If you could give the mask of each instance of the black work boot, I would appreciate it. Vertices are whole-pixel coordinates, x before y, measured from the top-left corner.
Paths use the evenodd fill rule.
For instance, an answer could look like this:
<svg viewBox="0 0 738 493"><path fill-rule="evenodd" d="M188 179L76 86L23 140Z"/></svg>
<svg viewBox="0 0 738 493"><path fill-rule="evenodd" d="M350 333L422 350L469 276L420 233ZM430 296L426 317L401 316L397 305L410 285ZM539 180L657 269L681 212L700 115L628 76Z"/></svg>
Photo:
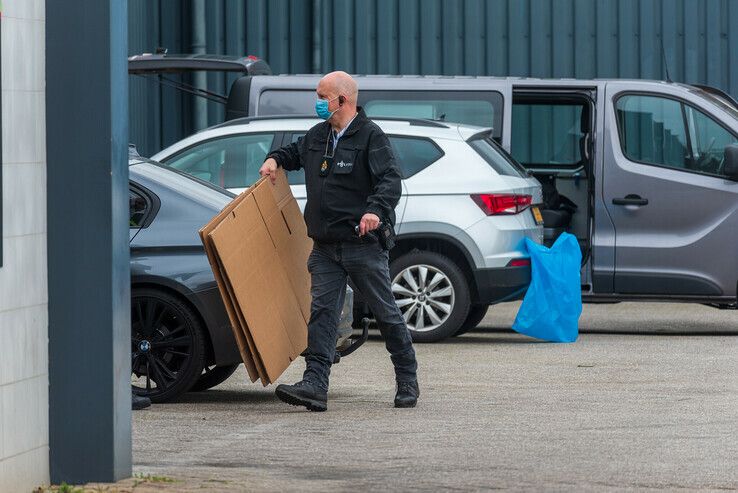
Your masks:
<svg viewBox="0 0 738 493"><path fill-rule="evenodd" d="M327 410L327 392L308 381L303 380L293 385L289 385L281 384L276 387L275 393L278 398L284 402L296 406L305 406L308 410L321 412Z"/></svg>
<svg viewBox="0 0 738 493"><path fill-rule="evenodd" d="M151 402L149 398L143 396L139 396L134 393L132 396L132 410L139 410L147 408L151 406Z"/></svg>
<svg viewBox="0 0 738 493"><path fill-rule="evenodd" d="M396 395L394 401L394 407L399 408L408 408L415 407L419 396L419 388L417 380L410 382L398 382Z"/></svg>

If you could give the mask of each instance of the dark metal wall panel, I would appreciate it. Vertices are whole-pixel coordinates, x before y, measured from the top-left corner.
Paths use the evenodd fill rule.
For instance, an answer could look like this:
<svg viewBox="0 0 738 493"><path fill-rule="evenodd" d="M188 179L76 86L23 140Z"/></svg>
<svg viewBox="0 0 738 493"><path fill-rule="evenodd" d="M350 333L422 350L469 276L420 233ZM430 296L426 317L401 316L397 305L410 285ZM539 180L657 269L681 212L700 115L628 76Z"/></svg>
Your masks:
<svg viewBox="0 0 738 493"><path fill-rule="evenodd" d="M128 130L129 119L126 95L129 89L126 61L127 39L125 24L120 21L128 15L126 1L113 0L45 2L46 36L46 110L48 293L49 457L51 483L114 482L131 476L130 286L128 178ZM78 226L70 229L70 219Z"/></svg>
<svg viewBox="0 0 738 493"><path fill-rule="evenodd" d="M206 51L234 55L256 54L269 62L275 73L311 73L342 69L353 73L477 75L597 78L666 78L665 57L672 80L715 85L738 97L738 29L728 29L738 25L738 0L206 0ZM143 153L151 153L194 131L192 98L131 78L131 134ZM172 52L191 52L191 12L194 0L130 0L129 17L130 53L150 52L157 46L165 46ZM209 89L226 93L234 76L208 75ZM222 120L223 109L209 102L207 120L211 125Z"/></svg>

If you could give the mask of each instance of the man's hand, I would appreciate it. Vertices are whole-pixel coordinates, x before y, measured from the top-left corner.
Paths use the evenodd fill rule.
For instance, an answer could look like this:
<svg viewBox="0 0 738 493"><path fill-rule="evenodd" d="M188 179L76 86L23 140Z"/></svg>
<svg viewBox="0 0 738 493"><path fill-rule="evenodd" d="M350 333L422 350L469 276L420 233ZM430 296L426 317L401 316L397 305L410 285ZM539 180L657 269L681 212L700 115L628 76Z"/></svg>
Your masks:
<svg viewBox="0 0 738 493"><path fill-rule="evenodd" d="M359 226L359 236L364 236L367 232L375 230L379 227L380 220L378 216L372 213L365 213L361 219Z"/></svg>
<svg viewBox="0 0 738 493"><path fill-rule="evenodd" d="M275 183L278 165L275 159L271 158L265 159L265 161L259 171L260 175L263 176L269 175L270 179L273 184Z"/></svg>

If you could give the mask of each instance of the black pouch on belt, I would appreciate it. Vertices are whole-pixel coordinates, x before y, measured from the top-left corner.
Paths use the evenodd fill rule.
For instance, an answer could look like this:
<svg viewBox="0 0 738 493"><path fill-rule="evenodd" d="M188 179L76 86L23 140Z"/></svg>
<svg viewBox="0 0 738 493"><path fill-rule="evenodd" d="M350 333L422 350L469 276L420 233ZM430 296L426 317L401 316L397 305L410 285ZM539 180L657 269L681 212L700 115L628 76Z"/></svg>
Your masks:
<svg viewBox="0 0 738 493"><path fill-rule="evenodd" d="M376 231L377 237L382 248L389 251L395 246L395 235L393 227L388 221L382 221Z"/></svg>

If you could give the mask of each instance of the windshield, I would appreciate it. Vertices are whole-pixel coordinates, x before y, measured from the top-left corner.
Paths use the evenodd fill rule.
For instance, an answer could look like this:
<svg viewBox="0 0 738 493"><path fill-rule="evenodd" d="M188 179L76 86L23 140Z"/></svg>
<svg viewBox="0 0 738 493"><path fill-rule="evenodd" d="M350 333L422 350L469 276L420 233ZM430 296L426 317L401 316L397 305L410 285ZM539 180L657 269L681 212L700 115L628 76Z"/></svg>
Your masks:
<svg viewBox="0 0 738 493"><path fill-rule="evenodd" d="M468 142L471 147L500 175L520 177L526 177L527 173L521 166L497 146L489 136L489 133L485 132L484 134L473 136Z"/></svg>

